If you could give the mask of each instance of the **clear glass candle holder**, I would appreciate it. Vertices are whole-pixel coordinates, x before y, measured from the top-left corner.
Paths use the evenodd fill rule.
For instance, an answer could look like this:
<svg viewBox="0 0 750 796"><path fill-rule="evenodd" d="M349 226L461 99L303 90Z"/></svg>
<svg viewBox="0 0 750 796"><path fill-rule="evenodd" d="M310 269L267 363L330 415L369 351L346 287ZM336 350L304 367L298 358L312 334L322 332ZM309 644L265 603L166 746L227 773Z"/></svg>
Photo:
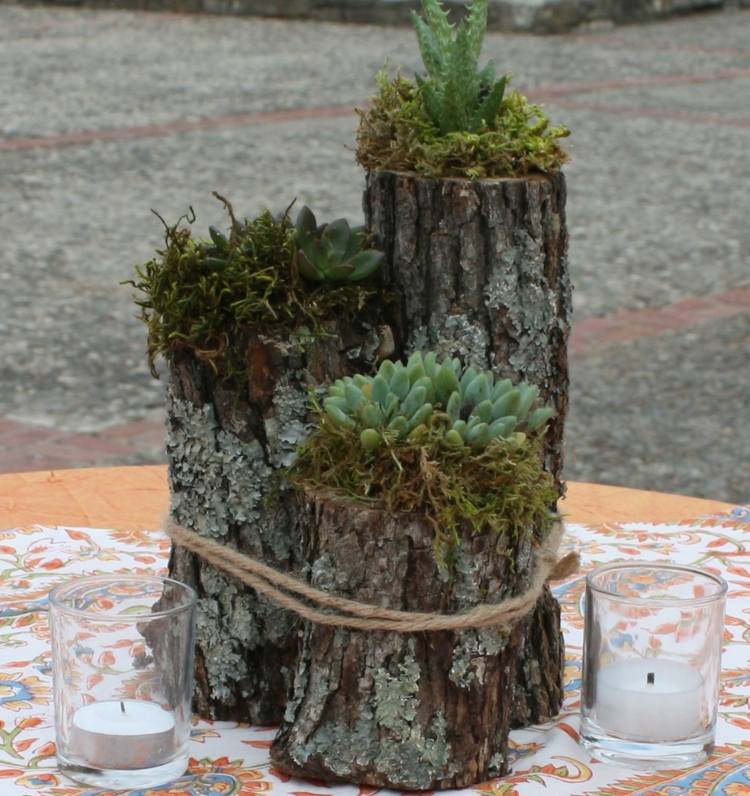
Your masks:
<svg viewBox="0 0 750 796"><path fill-rule="evenodd" d="M196 594L190 587L167 578L118 576L77 577L55 588L50 595L50 622L52 641L57 756L61 771L74 780L106 789L154 788L182 775L187 768L190 731Z"/></svg>
<svg viewBox="0 0 750 796"><path fill-rule="evenodd" d="M727 585L722 578L701 570L674 565L645 563L641 564L613 564L596 569L587 576L586 589L582 695L581 741L595 757L644 769L681 768L698 764L707 758L714 746Z"/></svg>

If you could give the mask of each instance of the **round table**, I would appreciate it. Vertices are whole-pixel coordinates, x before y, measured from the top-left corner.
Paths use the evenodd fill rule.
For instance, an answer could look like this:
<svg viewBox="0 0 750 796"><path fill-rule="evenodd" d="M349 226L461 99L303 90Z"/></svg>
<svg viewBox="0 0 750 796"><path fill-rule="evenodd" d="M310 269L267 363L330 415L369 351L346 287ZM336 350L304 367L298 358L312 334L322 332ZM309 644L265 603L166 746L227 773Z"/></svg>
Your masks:
<svg viewBox="0 0 750 796"><path fill-rule="evenodd" d="M47 471L0 475L0 528L38 524L117 528L158 528L168 506L169 494L166 466L131 466ZM566 498L561 503L561 511L570 521L589 524L616 523L635 521L658 523L703 516L729 511L733 506L722 502L598 484L569 482Z"/></svg>

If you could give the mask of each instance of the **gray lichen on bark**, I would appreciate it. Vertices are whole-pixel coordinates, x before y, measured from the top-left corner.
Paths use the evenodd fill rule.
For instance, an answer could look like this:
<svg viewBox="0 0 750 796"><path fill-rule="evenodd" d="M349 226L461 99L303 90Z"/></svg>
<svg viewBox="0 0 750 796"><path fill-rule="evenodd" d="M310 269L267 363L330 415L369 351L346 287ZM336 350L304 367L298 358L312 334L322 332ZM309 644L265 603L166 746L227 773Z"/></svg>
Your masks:
<svg viewBox="0 0 750 796"><path fill-rule="evenodd" d="M308 398L327 381L371 368L379 348L380 317L377 302L370 301L356 319L344 314L315 335L276 337L249 333L232 342L235 360L246 363L246 380L224 378L187 351L170 360L170 385L167 392L168 424L168 454L173 518L180 524L283 570L295 570L300 564L300 543L295 530L296 510L291 487L282 475L309 434L314 415ZM197 588L199 598L194 709L203 717L276 725L281 720L292 680L299 639L299 622L295 615L281 609L182 548L175 547L169 563L172 576Z"/></svg>
<svg viewBox="0 0 750 796"><path fill-rule="evenodd" d="M292 695L271 755L276 766L294 775L409 790L466 786L488 776L490 758L505 760L516 659L523 639L520 628L403 634L392 632L365 632L311 625L305 627ZM490 594L495 602L524 589L529 574L510 565L511 560L528 560L533 531L514 540L463 530L464 543L451 570L438 565L433 547L433 527L418 515L392 515L343 500L310 496L302 499L298 520L303 534L308 575L315 586L346 597L391 608L454 613L484 602ZM472 733L468 736L463 726L472 720Z"/></svg>
<svg viewBox="0 0 750 796"><path fill-rule="evenodd" d="M558 411L546 435L545 463L562 495L563 431L568 404L567 340L572 316L571 287L567 263L566 190L564 174L533 175L525 179L499 179L487 180L436 179L377 170L368 174L363 201L366 221L387 258L382 277L398 298L390 319L399 356L420 349L434 349L444 356L456 356L478 367L492 369L499 378L523 379L539 386L543 400ZM561 706L564 653L557 603L547 588L526 624L513 700L515 726L545 721L555 715ZM473 677L470 652L455 657L452 675L459 684Z"/></svg>

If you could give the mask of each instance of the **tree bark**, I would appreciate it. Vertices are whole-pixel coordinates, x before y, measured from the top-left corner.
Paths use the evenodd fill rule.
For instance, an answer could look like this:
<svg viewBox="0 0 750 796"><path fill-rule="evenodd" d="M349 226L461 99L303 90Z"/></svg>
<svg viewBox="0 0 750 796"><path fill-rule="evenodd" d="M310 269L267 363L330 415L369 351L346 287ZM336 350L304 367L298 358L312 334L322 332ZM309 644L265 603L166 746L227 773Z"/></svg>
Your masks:
<svg viewBox="0 0 750 796"><path fill-rule="evenodd" d="M542 399L558 411L546 434L545 463L562 496L563 431L568 405L567 341L571 317L571 288L567 264L566 189L564 174L531 176L521 179L466 180L462 179L432 179L410 174L376 171L368 174L363 202L367 226L373 231L376 245L387 254L381 274L384 283L397 296L388 316L395 339L397 355L408 356L412 351L430 349L492 371L499 377L526 381L538 385ZM514 727L543 722L556 715L562 703L564 656L558 604L547 590L527 623L519 663L519 680L514 699Z"/></svg>
<svg viewBox="0 0 750 796"><path fill-rule="evenodd" d="M398 355L407 355L416 350L434 350L514 380L524 380L538 386L543 400L557 410L557 418L551 423L546 438L546 467L554 476L562 495L563 428L568 406L567 342L571 315L571 287L568 273L565 210L566 189L564 175L536 175L523 179L468 180L460 179L432 179L409 174L380 171L368 173L363 203L367 225L374 233L376 246L387 254L381 273L382 282L396 295L391 320Z"/></svg>
<svg viewBox="0 0 750 796"><path fill-rule="evenodd" d="M187 351L172 357L168 389L167 447L173 518L185 527L247 553L285 571L299 566L301 548L295 532L296 512L291 489L280 473L295 459L297 447L307 438L312 420L308 390L335 378L370 369L383 353L376 318L377 308L370 304L357 323L339 322L330 324L326 335L303 341L250 335L233 343L245 357L248 381L234 384L219 377ZM265 725L280 723L293 674L299 640L299 623L295 616L277 607L183 548L174 546L169 564L171 576L194 587L198 591L195 709L203 717Z"/></svg>
<svg viewBox="0 0 750 796"><path fill-rule="evenodd" d="M291 775L403 790L461 788L506 772L508 737L518 655L524 637L521 623L509 628L419 633L365 632L313 625L305 627L291 700L270 754L275 765ZM422 516L390 515L353 502L303 495L298 520L309 580L317 587L345 597L396 609L454 613L484 602L490 593L497 602L527 589L534 531L515 541L490 534L473 534L467 529L459 556L450 572L439 570L433 548L434 530Z"/></svg>

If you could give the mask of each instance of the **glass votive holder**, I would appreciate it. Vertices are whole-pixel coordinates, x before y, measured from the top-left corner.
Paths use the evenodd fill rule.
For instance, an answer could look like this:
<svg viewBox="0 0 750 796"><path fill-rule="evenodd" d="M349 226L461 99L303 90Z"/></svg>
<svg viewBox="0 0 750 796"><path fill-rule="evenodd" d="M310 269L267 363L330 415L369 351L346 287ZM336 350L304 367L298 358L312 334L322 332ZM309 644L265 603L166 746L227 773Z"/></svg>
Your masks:
<svg viewBox="0 0 750 796"><path fill-rule="evenodd" d="M55 588L50 594L50 622L52 641L55 715L58 763L63 774L85 784L113 790L155 787L183 775L187 767L191 720L196 593L188 586L166 578L116 575L75 578Z"/></svg>
<svg viewBox="0 0 750 796"><path fill-rule="evenodd" d="M596 758L644 769L684 768L704 761L713 750L717 712L727 584L721 577L693 568L657 563L627 564L618 563L596 569L587 576L582 686L581 742Z"/></svg>

